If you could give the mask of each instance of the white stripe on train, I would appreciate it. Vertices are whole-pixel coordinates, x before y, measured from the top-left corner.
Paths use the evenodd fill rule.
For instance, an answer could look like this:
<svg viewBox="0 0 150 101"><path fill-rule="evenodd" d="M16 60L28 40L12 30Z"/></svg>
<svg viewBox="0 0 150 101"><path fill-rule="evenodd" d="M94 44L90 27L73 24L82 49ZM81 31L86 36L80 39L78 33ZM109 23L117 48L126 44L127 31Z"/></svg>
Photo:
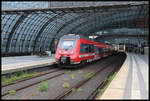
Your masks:
<svg viewBox="0 0 150 101"><path fill-rule="evenodd" d="M89 54L83 55L79 55L79 57L85 57L95 55L94 52L93 54Z"/></svg>

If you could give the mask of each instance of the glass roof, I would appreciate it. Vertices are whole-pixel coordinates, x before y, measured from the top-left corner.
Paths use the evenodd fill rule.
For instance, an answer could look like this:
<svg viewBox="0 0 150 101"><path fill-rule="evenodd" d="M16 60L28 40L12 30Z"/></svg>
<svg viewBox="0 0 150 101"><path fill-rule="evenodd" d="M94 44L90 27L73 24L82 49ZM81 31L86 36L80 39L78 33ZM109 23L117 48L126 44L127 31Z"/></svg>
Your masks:
<svg viewBox="0 0 150 101"><path fill-rule="evenodd" d="M142 5L124 6L119 7L111 6L112 7L103 9L98 7L96 8L85 8L87 7L80 9L81 8L75 9L77 8L57 9L49 9L42 10L44 9L32 10L16 10L18 11L10 10L6 10L2 11L1 19L2 33L1 32L2 40L2 52L4 53L21 52L34 52L38 51L40 46L43 45L44 49L42 50L49 50L53 49L55 39L59 39L62 35L71 33L87 35L96 35L100 36L104 34L112 35L116 35L116 33L121 34L125 33L130 34L139 34L143 35L147 34L148 36L148 23L147 23L149 18L148 13L148 6L150 5L144 5L140 4Z"/></svg>

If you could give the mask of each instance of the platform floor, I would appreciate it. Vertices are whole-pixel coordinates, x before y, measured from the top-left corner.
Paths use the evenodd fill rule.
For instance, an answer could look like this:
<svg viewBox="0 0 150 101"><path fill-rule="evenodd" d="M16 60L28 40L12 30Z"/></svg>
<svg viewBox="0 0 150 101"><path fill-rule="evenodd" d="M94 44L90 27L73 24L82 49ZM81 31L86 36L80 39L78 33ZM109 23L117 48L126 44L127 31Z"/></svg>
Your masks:
<svg viewBox="0 0 150 101"><path fill-rule="evenodd" d="M127 57L124 63L119 71L106 90L101 97L98 97L98 99L148 99L149 91L149 70L148 55L139 55L131 53L127 53Z"/></svg>
<svg viewBox="0 0 150 101"><path fill-rule="evenodd" d="M54 54L52 54L51 58L50 56L44 57L40 57L35 55L29 56L24 56L8 57L2 57L2 66L1 71L2 69L2 74L14 72L22 70L25 70L34 68L38 67L43 66L54 64L55 60L54 58Z"/></svg>

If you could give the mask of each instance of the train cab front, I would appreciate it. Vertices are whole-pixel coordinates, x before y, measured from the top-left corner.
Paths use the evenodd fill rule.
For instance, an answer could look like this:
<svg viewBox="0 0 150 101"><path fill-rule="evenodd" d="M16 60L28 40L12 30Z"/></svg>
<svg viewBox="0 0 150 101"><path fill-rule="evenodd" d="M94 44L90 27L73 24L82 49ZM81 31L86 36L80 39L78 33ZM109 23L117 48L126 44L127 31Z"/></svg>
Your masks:
<svg viewBox="0 0 150 101"><path fill-rule="evenodd" d="M70 37L65 37L64 39L64 37L60 39L59 43L57 48L55 57L56 61L57 64L62 67L63 65L63 67L66 66L70 66L75 63L74 62L74 61L76 57L75 48L77 42L76 38Z"/></svg>
<svg viewBox="0 0 150 101"><path fill-rule="evenodd" d="M59 51L61 55L60 56L58 60L59 64L63 65L64 64L70 65L71 63L71 59L73 52L73 50L69 49L71 50L64 50L62 49Z"/></svg>

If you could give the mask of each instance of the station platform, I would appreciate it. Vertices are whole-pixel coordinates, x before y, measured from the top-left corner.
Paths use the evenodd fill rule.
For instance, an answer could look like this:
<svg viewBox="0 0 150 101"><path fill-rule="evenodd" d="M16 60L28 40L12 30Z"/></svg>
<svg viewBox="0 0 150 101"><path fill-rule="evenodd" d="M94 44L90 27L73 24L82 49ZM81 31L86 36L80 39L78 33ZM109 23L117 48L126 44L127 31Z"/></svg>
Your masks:
<svg viewBox="0 0 150 101"><path fill-rule="evenodd" d="M113 79L108 87L101 97L98 97L98 99L148 99L149 91L149 81L148 83L149 77L149 70L148 55L140 55L132 53L127 53L127 57L124 63L121 68L118 72L114 79Z"/></svg>
<svg viewBox="0 0 150 101"><path fill-rule="evenodd" d="M52 53L52 56L41 57L39 56L34 55L30 56L24 56L8 57L4 57L0 58L2 59L2 69L1 67L2 74L10 73L19 71L24 70L31 69L43 66L51 65L55 63L54 53L53 55Z"/></svg>

